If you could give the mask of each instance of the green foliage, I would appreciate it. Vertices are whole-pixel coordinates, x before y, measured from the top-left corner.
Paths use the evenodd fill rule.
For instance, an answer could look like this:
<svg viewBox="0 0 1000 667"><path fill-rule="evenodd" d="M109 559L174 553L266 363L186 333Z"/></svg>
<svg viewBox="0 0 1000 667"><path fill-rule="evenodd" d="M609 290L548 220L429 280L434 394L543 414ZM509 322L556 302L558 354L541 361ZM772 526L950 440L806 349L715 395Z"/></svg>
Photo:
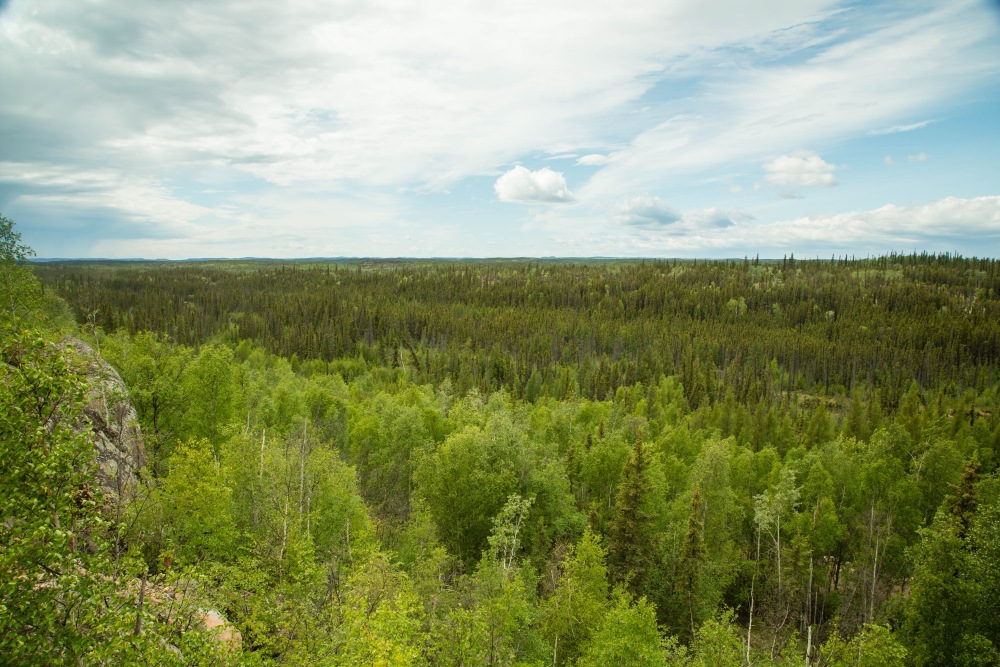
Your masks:
<svg viewBox="0 0 1000 667"><path fill-rule="evenodd" d="M969 465L963 486L952 487L955 493L939 510L932 525L921 531L923 539L912 549L914 568L911 594L906 607L905 634L915 665L957 665L998 664L1000 637L996 622L1000 599L1000 507L992 504L975 513L976 500L974 490L975 465Z"/></svg>
<svg viewBox="0 0 1000 667"><path fill-rule="evenodd" d="M660 667L666 664L666 653L657 627L654 607L643 597L633 602L630 595L619 587L614 593L602 623L585 646L581 657L577 663L581 667L602 667L610 665L625 667Z"/></svg>
<svg viewBox="0 0 1000 667"><path fill-rule="evenodd" d="M471 618L477 631L479 647L477 664L494 666L501 665L511 665L529 660L540 646L532 626L536 613L530 579L521 568L504 568L503 563L492 558L483 558L472 580L476 605Z"/></svg>
<svg viewBox="0 0 1000 667"><path fill-rule="evenodd" d="M822 647L822 654L825 660L825 664L831 667L904 667L908 651L896 640L887 627L875 624L866 626L848 642L835 631Z"/></svg>
<svg viewBox="0 0 1000 667"><path fill-rule="evenodd" d="M143 659L153 664L228 664L223 647L211 641L199 630L191 609L183 599L169 610L142 598L147 584L138 582L143 564L120 550L121 528L102 515L100 493L92 485L94 451L92 441L79 426L87 386L60 351L33 332L0 331L0 415L0 517L0 642L4 664L78 664L129 665Z"/></svg>
<svg viewBox="0 0 1000 667"><path fill-rule="evenodd" d="M501 510L509 497L517 491L522 465L517 435L509 421L496 416L485 432L476 426L470 426L448 437L438 448L419 463L414 475L414 479L436 522L439 534L447 547L467 563L474 563L485 549L495 515Z"/></svg>
<svg viewBox="0 0 1000 667"><path fill-rule="evenodd" d="M150 462L147 483L119 526L100 516L87 490L89 442L71 429L41 428L35 417L0 420L5 436L3 501L34 509L5 509L3 570L37 573L1 583L4 605L3 641L63 650L62 657L148 654L150 662L214 660L283 665L768 665L809 664L987 665L997 663L1000 574L1000 487L994 461L1000 442L996 261L892 256L859 262L733 263L456 263L282 266L271 264L47 266L37 272L93 324L82 331L120 373L137 409ZM4 409L26 411L63 391L61 424L74 424L83 393L47 360L60 356L39 340L46 353L4 367ZM196 629L195 607L218 609L242 634L241 651L230 655ZM137 596L144 573L155 598L183 589L186 610L179 615L150 600L140 615ZM40 368L67 384L32 390L17 374ZM37 459L56 472L12 486L33 468ZM60 328L37 307L20 320L46 322L49 337ZM45 573L46 558L58 565L61 578ZM58 582L58 593L31 581Z"/></svg>
<svg viewBox="0 0 1000 667"><path fill-rule="evenodd" d="M699 489L695 487L691 503L691 511L680 557L679 576L679 591L684 603L686 615L690 622L689 629L693 637L697 628L696 621L701 619L699 603L702 570L707 556L704 541L704 526L701 516L704 509Z"/></svg>
<svg viewBox="0 0 1000 667"><path fill-rule="evenodd" d="M564 399L569 395L611 400L619 387L656 385L661 375L678 375L690 407L722 400L730 388L738 404L820 392L827 395L878 389L882 406L893 410L915 380L921 388L969 387L989 378L976 369L995 368L1000 309L1000 265L996 260L927 255L895 255L859 260L742 263L729 261L561 262L220 262L193 264L122 263L47 264L37 270L44 283L60 290L83 320L96 311L96 323L108 330L157 331L192 346L218 336L251 340L278 356L327 362L364 357L365 363L398 367L435 386L448 377L461 395L474 386L484 393L503 386L515 397ZM858 413L850 434L863 439L878 426L879 415ZM809 443L831 438L821 417L815 417Z"/></svg>
<svg viewBox="0 0 1000 667"><path fill-rule="evenodd" d="M610 534L608 559L613 581L623 583L632 591L640 591L645 588L649 571L653 561L652 515L647 508L652 488L648 476L648 452L642 441L641 436L637 436L632 450L622 471L620 488L617 497L615 516L610 526Z"/></svg>
<svg viewBox="0 0 1000 667"><path fill-rule="evenodd" d="M160 532L164 543L163 548L170 552L179 563L192 564L208 560L227 561L233 552L237 535L233 514L232 492L208 441L192 439L178 446L169 460L170 474L162 485L154 491L151 500L153 507L148 518L149 526L147 530Z"/></svg>
<svg viewBox="0 0 1000 667"><path fill-rule="evenodd" d="M86 600L96 582L77 574L74 560L77 544L89 533L103 530L94 507L99 500L84 486L93 457L92 446L86 437L73 431L74 422L79 419L86 388L81 378L73 374L60 355L42 340L27 333L18 335L4 330L0 390L0 473L0 515L6 518L0 525L0 572L4 573L0 590L0 648L4 654L22 661L36 652L51 650L55 660L69 660L86 651L86 638L81 627L91 609L81 616L63 621L64 607L73 608L67 599Z"/></svg>
<svg viewBox="0 0 1000 667"><path fill-rule="evenodd" d="M30 247L22 243L20 233L14 231L14 223L0 214L0 311L4 320L11 320L25 314L38 305L41 299L40 284L26 264L27 258L36 254Z"/></svg>
<svg viewBox="0 0 1000 667"><path fill-rule="evenodd" d="M579 655L582 648L603 621L608 595L607 569L605 565L605 552L598 537L587 528L578 544L569 548L562 564L562 572L558 585L553 593L542 605L542 624L546 637L552 643L556 664L571 664Z"/></svg>
<svg viewBox="0 0 1000 667"><path fill-rule="evenodd" d="M342 618L338 632L338 643L335 655L326 664L348 667L366 667L370 665L401 667L422 664L420 648L419 602L406 575L393 566L382 556L376 556L355 572L347 582L347 592L341 610Z"/></svg>
<svg viewBox="0 0 1000 667"><path fill-rule="evenodd" d="M697 630L691 648L690 660L687 664L691 667L712 667L722 665L735 666L743 664L744 645L738 631L733 622L733 615L732 611L725 611L717 618L712 618L703 623Z"/></svg>

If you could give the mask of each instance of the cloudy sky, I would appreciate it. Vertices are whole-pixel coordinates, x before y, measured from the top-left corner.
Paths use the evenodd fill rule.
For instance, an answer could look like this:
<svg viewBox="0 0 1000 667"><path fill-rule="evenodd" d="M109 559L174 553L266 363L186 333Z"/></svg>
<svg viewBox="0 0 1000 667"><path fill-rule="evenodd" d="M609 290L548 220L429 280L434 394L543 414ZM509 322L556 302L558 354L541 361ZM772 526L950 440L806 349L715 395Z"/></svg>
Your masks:
<svg viewBox="0 0 1000 667"><path fill-rule="evenodd" d="M821 0L496 1L460 0L266 0L0 0L0 212L13 219L40 257L589 256L806 256L924 250L1000 256L1000 1L943 2L829 2Z"/></svg>

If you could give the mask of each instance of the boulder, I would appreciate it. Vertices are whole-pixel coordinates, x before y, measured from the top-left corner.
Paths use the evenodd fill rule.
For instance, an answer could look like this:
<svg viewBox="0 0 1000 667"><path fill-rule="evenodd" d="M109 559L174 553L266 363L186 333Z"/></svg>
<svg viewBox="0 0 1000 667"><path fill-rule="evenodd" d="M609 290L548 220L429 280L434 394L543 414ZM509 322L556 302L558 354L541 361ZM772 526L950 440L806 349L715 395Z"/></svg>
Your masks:
<svg viewBox="0 0 1000 667"><path fill-rule="evenodd" d="M199 610L205 625L205 628L209 631L216 631L215 637L220 641L234 649L241 649L242 637L240 631L231 624L218 612L212 609L206 610Z"/></svg>
<svg viewBox="0 0 1000 667"><path fill-rule="evenodd" d="M106 501L115 506L129 499L138 488L140 473L146 462L145 453L137 413L130 399L126 386L119 374L86 343L72 336L67 336L59 342L62 349L72 348L75 352L75 370L86 378L89 386L88 401L83 411L92 431L96 452L96 480L104 495Z"/></svg>

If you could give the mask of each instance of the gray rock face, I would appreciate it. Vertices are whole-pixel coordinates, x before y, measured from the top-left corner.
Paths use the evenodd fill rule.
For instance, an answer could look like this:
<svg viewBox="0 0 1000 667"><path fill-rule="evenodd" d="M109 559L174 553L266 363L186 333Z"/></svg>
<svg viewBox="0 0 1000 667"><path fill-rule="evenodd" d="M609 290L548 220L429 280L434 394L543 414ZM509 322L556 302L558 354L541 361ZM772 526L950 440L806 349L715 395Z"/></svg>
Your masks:
<svg viewBox="0 0 1000 667"><path fill-rule="evenodd" d="M79 364L77 371L86 377L90 388L84 413L93 431L97 466L96 476L98 485L102 490L106 501L115 506L129 499L138 488L140 470L145 466L146 460L137 413L128 396L127 389L119 374L88 345L75 337L67 336L59 342L62 349L71 348L76 351Z"/></svg>

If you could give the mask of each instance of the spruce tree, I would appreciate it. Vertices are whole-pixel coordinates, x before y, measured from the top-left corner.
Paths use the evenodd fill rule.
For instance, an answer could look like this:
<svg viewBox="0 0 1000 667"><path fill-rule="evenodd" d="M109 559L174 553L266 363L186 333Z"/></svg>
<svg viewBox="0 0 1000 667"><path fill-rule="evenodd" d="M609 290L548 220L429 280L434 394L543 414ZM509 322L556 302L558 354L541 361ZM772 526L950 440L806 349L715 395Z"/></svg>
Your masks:
<svg viewBox="0 0 1000 667"><path fill-rule="evenodd" d="M957 519L959 528L959 536L965 538L977 508L977 502L975 486L979 478L978 471L979 462L978 457L974 454L972 459L966 462L962 478L958 485L952 485L952 494L946 497L945 501L948 512Z"/></svg>
<svg viewBox="0 0 1000 667"><path fill-rule="evenodd" d="M641 431L636 436L633 448L623 468L616 506L616 512L610 527L608 562L612 580L615 584L624 583L637 594L644 592L646 579L653 560L653 550L652 515L645 509L652 487L647 475L649 464L648 453L643 445Z"/></svg>
<svg viewBox="0 0 1000 667"><path fill-rule="evenodd" d="M682 591L686 614L685 624L689 623L692 638L696 630L696 623L698 600L701 578L701 572L706 556L706 548L704 542L704 525L701 517L702 509L702 499L700 490L696 487L692 496L691 509L681 555L681 560L679 568L679 585Z"/></svg>

